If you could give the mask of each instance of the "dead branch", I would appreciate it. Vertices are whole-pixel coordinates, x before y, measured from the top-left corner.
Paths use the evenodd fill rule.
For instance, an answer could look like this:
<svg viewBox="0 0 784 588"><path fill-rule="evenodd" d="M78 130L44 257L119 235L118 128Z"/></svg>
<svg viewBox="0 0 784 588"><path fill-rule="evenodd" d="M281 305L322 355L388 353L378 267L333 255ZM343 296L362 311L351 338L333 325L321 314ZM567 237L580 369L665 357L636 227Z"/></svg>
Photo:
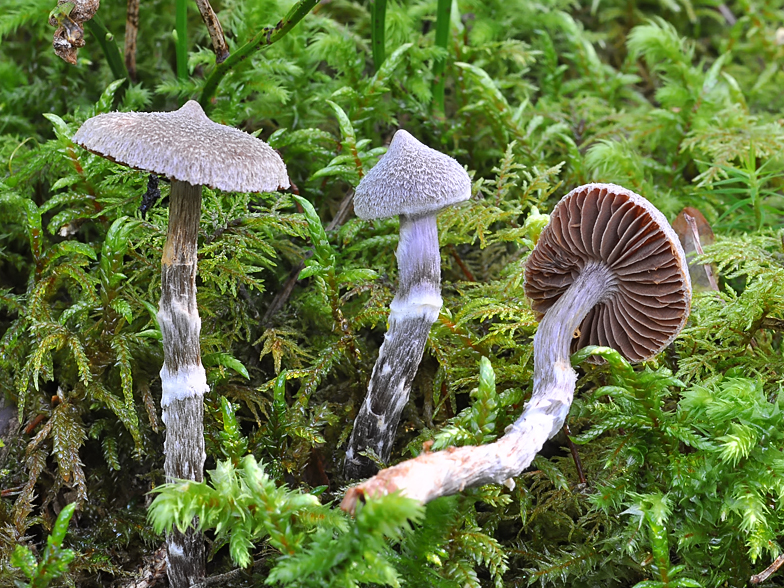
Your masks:
<svg viewBox="0 0 784 588"><path fill-rule="evenodd" d="M126 67L131 81L137 82L136 65L136 55L137 39L139 20L139 0L127 0L127 6L126 23L124 53Z"/></svg>
<svg viewBox="0 0 784 588"><path fill-rule="evenodd" d="M223 30L216 14L212 8L208 0L196 0L196 3L206 26L216 55L216 63L220 64L230 55L229 50L225 39Z"/></svg>

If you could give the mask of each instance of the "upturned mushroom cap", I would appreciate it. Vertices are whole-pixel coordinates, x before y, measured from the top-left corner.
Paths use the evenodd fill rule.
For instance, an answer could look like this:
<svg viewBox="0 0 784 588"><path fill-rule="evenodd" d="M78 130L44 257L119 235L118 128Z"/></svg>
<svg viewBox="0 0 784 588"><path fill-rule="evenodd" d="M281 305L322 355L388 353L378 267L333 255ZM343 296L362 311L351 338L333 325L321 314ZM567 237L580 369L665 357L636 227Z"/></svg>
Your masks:
<svg viewBox="0 0 784 588"><path fill-rule="evenodd" d="M374 219L402 215L415 216L434 213L446 207L471 198L471 183L468 174L456 160L423 144L402 128L396 132L387 152L362 180L355 190L354 207L356 215L363 219Z"/></svg>
<svg viewBox="0 0 784 588"><path fill-rule="evenodd" d="M276 190L290 185L285 166L279 155L266 143L240 130L210 121L197 101L189 101L177 111L163 113L117 112L98 115L86 121L73 137L73 142L90 151L122 164L195 185L204 185L226 191L253 192Z"/></svg>
<svg viewBox="0 0 784 588"><path fill-rule="evenodd" d="M572 352L587 345L601 345L615 348L631 361L642 361L656 354L673 340L687 319L691 300L691 285L685 257L678 239L662 214L644 198L622 187L611 184L588 184L571 191L557 205L526 265L525 290L535 312L542 316L566 290L586 265L599 262L611 269L613 282L606 297L587 314L572 344Z"/></svg>

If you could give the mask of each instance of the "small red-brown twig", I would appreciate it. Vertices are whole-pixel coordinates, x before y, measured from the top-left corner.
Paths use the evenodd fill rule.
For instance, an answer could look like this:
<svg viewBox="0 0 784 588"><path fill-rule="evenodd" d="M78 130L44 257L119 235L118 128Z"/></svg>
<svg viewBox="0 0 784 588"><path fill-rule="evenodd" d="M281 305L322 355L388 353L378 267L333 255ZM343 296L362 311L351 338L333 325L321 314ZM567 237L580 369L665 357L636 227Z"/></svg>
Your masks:
<svg viewBox="0 0 784 588"><path fill-rule="evenodd" d="M752 576L749 581L751 585L758 585L765 581L773 574L779 570L784 563L784 554L780 554L773 563L760 573Z"/></svg>

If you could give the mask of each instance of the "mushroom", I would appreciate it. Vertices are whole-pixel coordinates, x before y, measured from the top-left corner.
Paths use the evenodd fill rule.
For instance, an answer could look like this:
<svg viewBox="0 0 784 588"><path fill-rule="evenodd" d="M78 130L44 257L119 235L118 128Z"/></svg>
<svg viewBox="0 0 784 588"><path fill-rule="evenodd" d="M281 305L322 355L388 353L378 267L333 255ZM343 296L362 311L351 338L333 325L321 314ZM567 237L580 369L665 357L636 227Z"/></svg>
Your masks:
<svg viewBox="0 0 784 588"><path fill-rule="evenodd" d="M523 413L500 440L484 446L467 446L419 456L382 472L348 491L341 506L351 512L360 498L399 490L422 503L486 483L503 483L520 474L530 464L547 439L556 434L563 426L572 402L577 375L570 365L570 352L585 345L612 346L633 363L652 357L674 339L688 318L692 288L684 254L677 237L662 214L641 196L614 184L590 184L574 189L558 203L525 267L525 290L541 320L534 339L534 372L533 393Z"/></svg>
<svg viewBox="0 0 784 588"><path fill-rule="evenodd" d="M73 137L73 142L92 152L125 165L171 178L168 232L162 258L162 292L157 316L163 337L164 363L160 373L162 386L162 415L166 428L164 469L167 480L184 479L202 481L205 457L203 426L203 396L209 389L201 362L199 338L201 324L196 301L197 242L201 205L202 185L226 191L252 192L273 190L289 186L286 169L279 155L264 142L242 131L212 122L196 101L190 101L177 111L165 113L115 113L102 114L87 120ZM204 546L200 534L190 531L185 534L174 532L168 537L168 572L170 584L177 588L201 581L204 575Z"/></svg>
<svg viewBox="0 0 784 588"><path fill-rule="evenodd" d="M551 341L550 336L541 331L554 330L559 332L558 344L569 343L565 349L558 348L555 359L569 362L569 347L572 352L588 345L612 346L633 363L650 358L670 343L685 324L691 300L691 284L684 252L677 236L661 213L641 196L614 184L590 184L573 190L557 206L535 249L527 261L525 273L525 291L541 321L537 333L538 340ZM545 362L542 356L552 344L535 344L535 354L540 353L540 363Z"/></svg>
<svg viewBox="0 0 784 588"><path fill-rule="evenodd" d="M384 218L398 215L400 219L400 236L396 254L399 271L398 290L390 305L389 326L371 377L366 397L356 418L347 451L344 472L348 478L366 477L376 472L376 464L358 453L370 447L383 462L388 460L401 413L409 397L411 385L422 357L428 334L440 311L442 304L440 289L440 257L436 216L443 208L471 198L471 183L468 174L456 160L424 145L404 130L397 130L387 152L358 185L354 198L356 216L366 220Z"/></svg>

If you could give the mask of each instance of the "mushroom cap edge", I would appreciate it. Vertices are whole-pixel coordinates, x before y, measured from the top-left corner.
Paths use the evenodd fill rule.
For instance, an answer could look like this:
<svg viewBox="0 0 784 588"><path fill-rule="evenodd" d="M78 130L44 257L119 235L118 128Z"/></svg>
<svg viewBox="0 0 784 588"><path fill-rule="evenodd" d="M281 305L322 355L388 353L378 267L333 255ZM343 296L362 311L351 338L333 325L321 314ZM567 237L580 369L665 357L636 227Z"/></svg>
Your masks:
<svg viewBox="0 0 784 588"><path fill-rule="evenodd" d="M116 112L101 114L86 120L73 137L74 143L92 152L118 163L196 185L204 185L225 191L248 192L272 191L290 186L286 168L279 154L263 141L241 130L214 122L207 117L198 102L191 100L176 111L147 113L141 112Z"/></svg>

